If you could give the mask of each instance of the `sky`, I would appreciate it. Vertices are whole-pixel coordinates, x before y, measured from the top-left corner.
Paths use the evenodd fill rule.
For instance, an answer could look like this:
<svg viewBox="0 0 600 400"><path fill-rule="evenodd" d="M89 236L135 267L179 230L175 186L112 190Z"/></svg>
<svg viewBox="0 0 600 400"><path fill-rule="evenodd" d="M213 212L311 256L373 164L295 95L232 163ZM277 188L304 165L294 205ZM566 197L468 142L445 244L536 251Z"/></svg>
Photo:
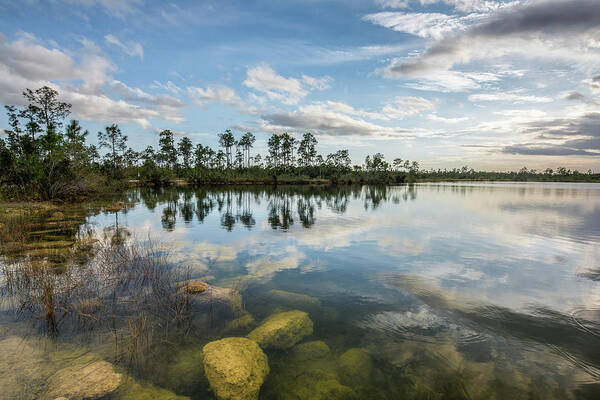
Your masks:
<svg viewBox="0 0 600 400"><path fill-rule="evenodd" d="M193 142L218 147L217 134L230 128L237 136L249 130L257 136L254 152L265 154L267 137L273 133L289 132L299 138L306 131L316 134L323 155L341 148L349 149L353 163L362 163L366 155L381 152L389 161L397 157L419 161L423 168L451 168L466 165L480 170L559 167L600 171L600 0L379 0L181 1L121 0L0 0L0 103L23 105L22 90L49 85L58 90L62 100L72 104L72 116L91 132L89 142L96 143L96 132L111 123L118 123L136 151L158 143L159 130L170 129L179 137L188 136ZM8 128L5 114L0 116L0 128Z"/></svg>

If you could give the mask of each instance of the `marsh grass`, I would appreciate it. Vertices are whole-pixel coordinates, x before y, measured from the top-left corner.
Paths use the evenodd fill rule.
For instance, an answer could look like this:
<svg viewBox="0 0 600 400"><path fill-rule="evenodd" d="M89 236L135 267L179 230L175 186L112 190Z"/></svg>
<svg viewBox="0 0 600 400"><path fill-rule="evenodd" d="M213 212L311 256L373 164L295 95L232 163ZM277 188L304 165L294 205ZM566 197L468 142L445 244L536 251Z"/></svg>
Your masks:
<svg viewBox="0 0 600 400"><path fill-rule="evenodd" d="M133 368L142 368L147 356L155 344L176 340L189 334L192 326L192 313L190 295L180 289L180 282L190 279L187 268L174 267L168 260L168 253L149 240L144 242L113 240L108 236L94 243L85 233L78 241L95 255L82 264L72 260L65 265L57 267L46 260L41 262L28 259L17 262L5 263L1 266L0 293L4 301L8 301L17 319L32 321L32 328L51 336L68 335L86 332L113 344L114 361Z"/></svg>

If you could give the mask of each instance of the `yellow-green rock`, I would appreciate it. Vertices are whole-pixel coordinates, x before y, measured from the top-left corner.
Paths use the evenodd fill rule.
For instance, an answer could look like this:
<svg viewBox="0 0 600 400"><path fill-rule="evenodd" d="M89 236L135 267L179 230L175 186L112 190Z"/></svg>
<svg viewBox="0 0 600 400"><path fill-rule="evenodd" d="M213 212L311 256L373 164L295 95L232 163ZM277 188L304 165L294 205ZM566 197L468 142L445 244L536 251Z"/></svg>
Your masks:
<svg viewBox="0 0 600 400"><path fill-rule="evenodd" d="M372 361L370 355L366 350L359 348L352 348L341 355L338 360L338 369L340 377L344 383L354 384L367 382L371 376L372 368Z"/></svg>
<svg viewBox="0 0 600 400"><path fill-rule="evenodd" d="M324 358L330 356L330 348L325 342L321 341L313 341L309 342L301 343L295 346L291 349L291 353L295 360L316 360Z"/></svg>
<svg viewBox="0 0 600 400"><path fill-rule="evenodd" d="M260 388L269 372L267 356L263 352L256 342L245 338L232 337L208 343L203 349L203 358L205 373L211 387L217 398L224 400L257 400Z"/></svg>
<svg viewBox="0 0 600 400"><path fill-rule="evenodd" d="M283 349L291 347L301 340L305 337L312 334L313 330L313 323L306 312L296 310L274 314L263 321L261 325L249 333L247 337L256 342L263 348L274 348Z"/></svg>

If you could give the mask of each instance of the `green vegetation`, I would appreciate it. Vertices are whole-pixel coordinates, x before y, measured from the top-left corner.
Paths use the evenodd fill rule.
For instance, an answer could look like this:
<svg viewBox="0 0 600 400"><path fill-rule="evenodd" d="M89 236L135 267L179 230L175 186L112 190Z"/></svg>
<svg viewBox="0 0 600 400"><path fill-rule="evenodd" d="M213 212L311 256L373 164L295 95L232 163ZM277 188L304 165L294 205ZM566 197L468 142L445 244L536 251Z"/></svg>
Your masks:
<svg viewBox="0 0 600 400"><path fill-rule="evenodd" d="M27 89L23 92L27 105L22 107L6 106L10 128L5 130L6 138L0 139L0 196L8 200L25 199L45 200L64 199L78 199L99 191L108 192L124 187L124 183L143 185L168 185L181 179L190 184L255 183L400 183L439 180L471 180L564 181L583 182L600 181L600 173L572 171L562 167L540 171L524 168L517 172L479 172L467 167L449 170L421 170L418 162L396 158L390 164L380 152L366 157L363 165L352 165L348 150L342 149L324 156L317 152L317 139L311 132L304 133L300 140L287 133L271 135L267 143L267 155L251 154L256 138L249 131L237 138L229 129L217 136L220 149L216 150L184 137L176 141L174 132L168 129L161 131L157 150L151 146L139 152L127 146L127 137L115 123L107 126L103 132L98 132L98 146L85 143L89 132L81 127L77 120L64 124L70 113L71 105L60 101L58 91L46 86L35 90Z"/></svg>

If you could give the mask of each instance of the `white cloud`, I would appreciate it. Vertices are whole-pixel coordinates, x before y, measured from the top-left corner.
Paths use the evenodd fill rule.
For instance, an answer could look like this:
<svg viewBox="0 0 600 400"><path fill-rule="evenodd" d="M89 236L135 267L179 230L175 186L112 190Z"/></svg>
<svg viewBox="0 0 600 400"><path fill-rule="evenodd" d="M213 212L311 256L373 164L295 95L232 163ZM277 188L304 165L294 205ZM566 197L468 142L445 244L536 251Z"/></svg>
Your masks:
<svg viewBox="0 0 600 400"><path fill-rule="evenodd" d="M311 90L324 90L329 88L333 78L326 76L318 78L302 74L301 79L283 77L275 72L270 66L266 65L260 66L248 69L246 78L243 84L247 87L255 90L264 94L269 101L276 101L290 105L295 105L308 94ZM264 103L258 96L251 94L255 100Z"/></svg>
<svg viewBox="0 0 600 400"><path fill-rule="evenodd" d="M492 11L504 6L516 4L522 2L519 0L376 0L377 5L382 8L390 8L401 9L408 8L411 3L419 3L424 6L439 3L445 3L455 8L456 10L464 12L475 11Z"/></svg>
<svg viewBox="0 0 600 400"><path fill-rule="evenodd" d="M111 75L117 68L99 49L93 42L85 39L81 40L82 48L77 51L78 59L74 58L59 48L48 48L32 35L24 35L10 43L0 33L0 102L7 104L24 105L24 100L21 94L25 88L35 89L47 85L58 90L62 100L72 104L72 117L87 121L92 120L110 123L136 123L145 128L151 128L151 119L163 120L178 123L185 120L178 110L183 104L176 99L170 96L148 94L140 89L131 88L113 79ZM108 88L115 94L121 95L122 99L111 98L104 92ZM143 105L133 104L127 101L132 101Z"/></svg>
<svg viewBox="0 0 600 400"><path fill-rule="evenodd" d="M394 12L379 12L381 13L369 14L363 17L363 20L397 31L406 33L425 38L433 38L440 39L452 32L463 30L483 16L480 14L472 14L465 16L448 15L439 13L416 13Z"/></svg>
<svg viewBox="0 0 600 400"><path fill-rule="evenodd" d="M531 103L548 103L553 101L553 99L548 97L529 95L523 95L515 93L507 93L486 93L470 95L468 99L472 102L479 102L484 101L488 102L493 101L497 101L508 102L516 104Z"/></svg>
<svg viewBox="0 0 600 400"><path fill-rule="evenodd" d="M144 57L144 51L142 45L136 42L132 41L127 41L124 43L120 41L117 37L111 34L109 34L104 37L106 41L110 44L117 46L122 51L126 54L130 56L138 56L142 61Z"/></svg>
<svg viewBox="0 0 600 400"><path fill-rule="evenodd" d="M205 108L207 103L212 102L220 103L232 106L240 106L242 102L238 95L236 93L234 89L228 86L224 85L213 84L204 89L197 87L188 87L187 91L190 96L197 105L202 108Z"/></svg>
<svg viewBox="0 0 600 400"><path fill-rule="evenodd" d="M280 133L285 132L300 133L308 131L321 135L338 136L351 136L387 139L395 138L397 139L431 135L433 132L421 129L407 129L395 127L384 126L369 122L358 116L364 113L349 106L343 108L343 103L315 103L310 105L302 106L291 112L278 112L262 115L262 127L266 132Z"/></svg>
<svg viewBox="0 0 600 400"><path fill-rule="evenodd" d="M428 100L421 97L414 97L408 96L406 97L396 97L394 101L390 104L385 105L382 110L382 113L392 119L401 119L407 117L417 115L423 111L435 109L435 105Z"/></svg>
<svg viewBox="0 0 600 400"><path fill-rule="evenodd" d="M163 94L159 95L152 95L138 88L132 88L120 81L114 80L111 85L113 90L121 95L124 100L129 101L152 105L162 106L176 108L184 107L185 105L182 101L172 96Z"/></svg>
<svg viewBox="0 0 600 400"><path fill-rule="evenodd" d="M430 114L426 117L430 120L447 124L454 124L462 122L469 120L469 117L465 117L449 118L441 117L436 114Z"/></svg>
<svg viewBox="0 0 600 400"><path fill-rule="evenodd" d="M286 78L276 73L269 65L264 65L253 68L247 70L247 77L243 84L248 87L263 93L271 100L275 100L287 104L297 104L299 100L303 98L308 94L307 90L303 88L301 83L298 79L292 78Z"/></svg>
<svg viewBox="0 0 600 400"><path fill-rule="evenodd" d="M333 80L333 78L326 76L319 78L312 77L307 75L302 75L302 82L309 86L311 89L318 90L325 90L331 87L330 85Z"/></svg>

